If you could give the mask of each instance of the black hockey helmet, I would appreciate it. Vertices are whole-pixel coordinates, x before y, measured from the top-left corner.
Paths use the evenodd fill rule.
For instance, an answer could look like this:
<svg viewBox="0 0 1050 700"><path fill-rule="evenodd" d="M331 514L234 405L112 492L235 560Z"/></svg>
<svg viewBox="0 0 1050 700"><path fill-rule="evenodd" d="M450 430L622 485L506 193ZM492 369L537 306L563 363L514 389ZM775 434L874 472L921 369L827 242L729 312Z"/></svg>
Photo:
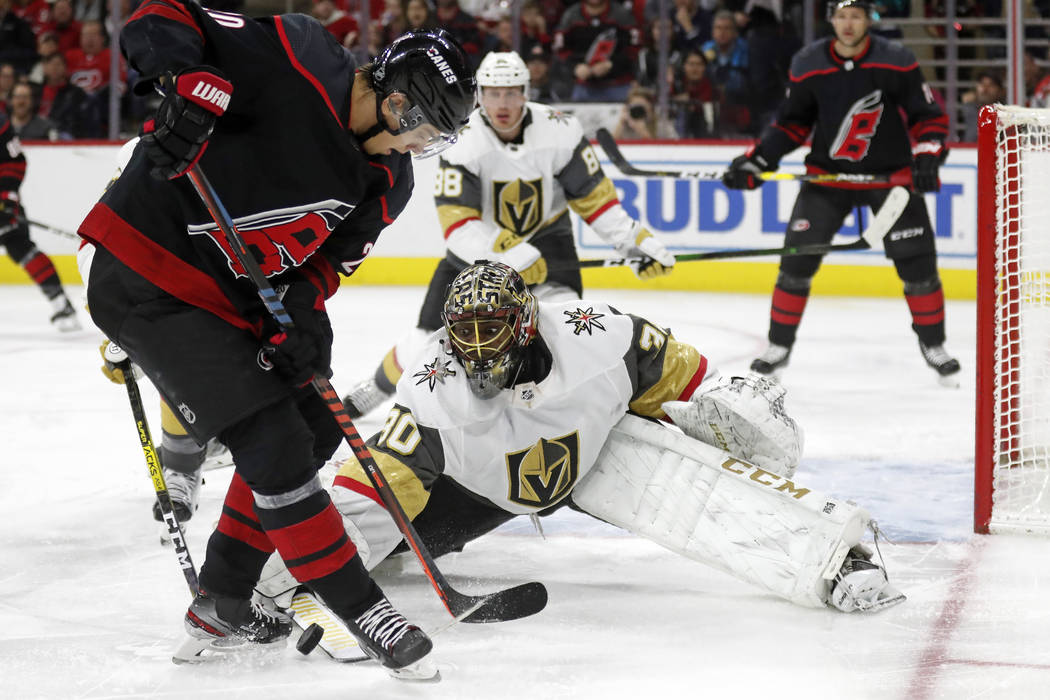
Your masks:
<svg viewBox="0 0 1050 700"><path fill-rule="evenodd" d="M828 0L827 7L826 18L830 21L838 9L849 7L856 7L865 11L868 16L873 22L879 20L879 15L875 8L875 3L868 0Z"/></svg>
<svg viewBox="0 0 1050 700"><path fill-rule="evenodd" d="M387 125L381 113L381 103L393 93L402 93L409 101L408 109L395 115L400 122L397 130L385 129L397 135L429 124L437 133L419 156L433 155L454 142L459 131L466 122L475 105L476 83L466 55L458 41L444 29L430 31L418 30L407 32L396 39L376 57L371 74L372 86L377 95L377 118L380 124Z"/></svg>
<svg viewBox="0 0 1050 700"><path fill-rule="evenodd" d="M442 312L442 319L454 354L466 371L469 387L476 396L483 399L493 398L503 389L512 386L520 369L526 347L531 343L537 332L537 301L518 272L503 263L480 260L459 273L448 286Z"/></svg>

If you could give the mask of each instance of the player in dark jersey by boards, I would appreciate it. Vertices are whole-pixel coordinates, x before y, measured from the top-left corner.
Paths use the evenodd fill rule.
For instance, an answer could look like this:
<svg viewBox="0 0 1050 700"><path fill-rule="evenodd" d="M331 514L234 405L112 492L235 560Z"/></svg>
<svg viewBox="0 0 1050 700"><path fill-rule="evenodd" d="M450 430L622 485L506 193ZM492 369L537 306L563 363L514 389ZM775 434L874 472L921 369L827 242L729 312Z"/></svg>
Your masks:
<svg viewBox="0 0 1050 700"><path fill-rule="evenodd" d="M292 628L289 616L251 604L252 589L268 556L276 549L295 577L312 588L345 621L369 654L391 669L415 663L431 650L428 635L397 613L367 572L316 472L333 453L343 436L326 406L307 384L316 372L329 377L332 333L324 304L365 255L384 227L405 208L413 186L411 154L430 155L452 142L474 105L474 82L461 46L444 31L410 33L398 38L369 65L361 67L315 19L295 14L257 18L209 10L187 0L147 0L131 17L121 33L121 48L130 65L165 95L126 167L78 229L95 250L88 277L88 301L93 320L138 365L178 414L189 434L201 444L216 434L230 449L236 471L199 574L201 590L185 616L188 640L176 653L176 660L196 661L215 651L284 643ZM184 173L199 162L263 270L282 297L295 327L284 331L277 327Z"/></svg>
<svg viewBox="0 0 1050 700"><path fill-rule="evenodd" d="M39 287L51 304L52 310L51 323L62 332L76 331L81 328L74 309L67 296L51 259L34 244L30 237L28 223L19 192L26 170L26 161L19 138L14 134L10 121L4 113L0 112L0 244L12 261L21 267Z"/></svg>
<svg viewBox="0 0 1050 700"><path fill-rule="evenodd" d="M839 0L828 3L828 17L836 34L804 47L792 58L789 92L774 121L751 148L732 162L723 180L728 187L748 190L762 185L757 173L776 169L782 157L812 138L811 149L805 160L807 172L911 176L913 192L905 210L884 240L885 253L896 265L924 360L936 371L942 384L957 386L960 364L945 351L944 296L937 268L934 235L922 193L939 190L938 169L946 157L947 118L935 102L912 52L899 44L871 34L873 4L865 0ZM785 246L828 243L854 207L880 208L891 184L805 183L794 205L785 238ZM823 256L782 257L773 297L767 351L753 362L750 369L768 375L786 367L813 281Z"/></svg>

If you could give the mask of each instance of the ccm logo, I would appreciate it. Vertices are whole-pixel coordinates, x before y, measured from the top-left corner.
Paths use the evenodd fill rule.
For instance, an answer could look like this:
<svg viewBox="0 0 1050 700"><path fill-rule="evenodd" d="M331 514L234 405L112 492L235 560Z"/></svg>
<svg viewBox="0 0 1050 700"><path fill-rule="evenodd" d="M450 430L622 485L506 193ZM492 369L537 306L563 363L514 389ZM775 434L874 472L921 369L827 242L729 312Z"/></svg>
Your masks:
<svg viewBox="0 0 1050 700"><path fill-rule="evenodd" d="M438 69L448 84L455 83L457 79L454 73L443 56L434 48L432 47L427 49L427 54Z"/></svg>
<svg viewBox="0 0 1050 700"><path fill-rule="evenodd" d="M216 105L223 113L227 108L231 98L229 93L205 81L199 81L191 92L191 95L198 98L200 102L210 103Z"/></svg>

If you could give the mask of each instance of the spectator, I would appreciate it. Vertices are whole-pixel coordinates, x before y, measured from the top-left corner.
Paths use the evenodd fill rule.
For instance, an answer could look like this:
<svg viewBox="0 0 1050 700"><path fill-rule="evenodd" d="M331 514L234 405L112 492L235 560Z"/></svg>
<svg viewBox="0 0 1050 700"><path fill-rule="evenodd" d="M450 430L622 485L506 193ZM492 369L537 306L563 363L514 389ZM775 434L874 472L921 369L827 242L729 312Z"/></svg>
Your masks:
<svg viewBox="0 0 1050 700"><path fill-rule="evenodd" d="M64 56L57 52L45 60L44 67L45 82L42 88L38 113L54 122L59 130L60 138L102 138L103 132L100 103L89 98L83 90L69 82L67 68Z"/></svg>
<svg viewBox="0 0 1050 700"><path fill-rule="evenodd" d="M1050 106L1050 74L1038 63L1034 50L1026 48L1024 56L1024 76L1026 87L1026 98L1025 105L1029 107L1042 108Z"/></svg>
<svg viewBox="0 0 1050 700"><path fill-rule="evenodd" d="M636 140L675 139L679 136L668 121L656 115L656 97L652 90L636 86L630 89L618 122L612 132L615 140Z"/></svg>
<svg viewBox="0 0 1050 700"><path fill-rule="evenodd" d="M748 106L751 99L750 89L748 44L738 33L738 29L732 11L720 10L715 14L712 31L712 39L702 46L708 64L707 76L719 90L722 98L720 121L729 134L747 134L751 128L751 114Z"/></svg>
<svg viewBox="0 0 1050 700"><path fill-rule="evenodd" d="M746 40L748 48L748 69L750 104L752 113L751 126L753 131L759 132L772 121L788 84L788 70L792 56L801 48L801 43L793 29L781 23L780 2L773 0L749 0L746 29Z"/></svg>
<svg viewBox="0 0 1050 700"><path fill-rule="evenodd" d="M543 14L542 9L538 0L526 0L522 4L520 13L521 33L520 55L529 56L537 45L542 46L544 51L549 51L552 39L548 32L548 24Z"/></svg>
<svg viewBox="0 0 1050 700"><path fill-rule="evenodd" d="M679 51L685 51L691 49L698 49L711 38L712 26L712 13L700 5L699 0L674 0L673 20L672 49Z"/></svg>
<svg viewBox="0 0 1050 700"><path fill-rule="evenodd" d="M18 83L13 89L10 102L9 117L13 132L21 140L46 140L55 141L59 139L59 133L56 125L50 120L34 113L33 106L33 94L31 86L27 83Z"/></svg>
<svg viewBox="0 0 1050 700"><path fill-rule="evenodd" d="M102 21L90 21L82 22L79 48L65 53L69 74L69 80L83 90L90 96L98 95L110 82L111 49L106 46L106 38ZM127 69L122 57L120 62L120 77L113 81L122 94L126 88Z"/></svg>
<svg viewBox="0 0 1050 700"><path fill-rule="evenodd" d="M343 10L338 8L333 0L314 0L311 13L343 46L350 47L357 42L359 31L358 21Z"/></svg>
<svg viewBox="0 0 1050 700"><path fill-rule="evenodd" d="M30 23L18 16L12 9L11 0L0 0L0 63L9 63L13 65L16 72L27 73L36 59L36 40Z"/></svg>
<svg viewBox="0 0 1050 700"><path fill-rule="evenodd" d="M998 75L991 72L982 72L977 77L974 89L963 94L961 98L961 110L964 126L962 141L967 142L977 142L977 117L982 106L1005 101L1006 97L1002 80Z"/></svg>
<svg viewBox="0 0 1050 700"><path fill-rule="evenodd" d="M670 32L672 21L668 18L659 18L650 23L649 27L650 33L644 46L639 50L637 64L638 68L636 82L643 87L659 90L658 74L659 70L659 49L663 36ZM673 82L674 69L679 65L682 59L680 52L676 50L672 42L668 56L668 64L665 79L669 84Z"/></svg>
<svg viewBox="0 0 1050 700"><path fill-rule="evenodd" d="M39 58L28 73L28 80L36 86L42 85L44 81L43 64L46 58L55 53L59 52L58 36L53 32L48 30L39 34L37 38L37 53Z"/></svg>
<svg viewBox="0 0 1050 700"><path fill-rule="evenodd" d="M13 64L9 63L0 64L0 110L5 113L9 112L9 102L13 88L17 81L17 72Z"/></svg>
<svg viewBox="0 0 1050 700"><path fill-rule="evenodd" d="M413 30L417 29L432 30L437 27L437 22L433 6L429 0L408 0L402 3L402 11L406 24L406 30Z"/></svg>
<svg viewBox="0 0 1050 700"><path fill-rule="evenodd" d="M437 0L436 15L438 25L449 32L459 41L472 63L471 69L476 69L481 57L483 38L476 18L461 8L458 0Z"/></svg>
<svg viewBox="0 0 1050 700"><path fill-rule="evenodd" d="M63 53L79 48L81 31L81 22L74 18L73 0L56 0L52 5L51 22L45 31L52 31L57 35L59 48Z"/></svg>
<svg viewBox="0 0 1050 700"><path fill-rule="evenodd" d="M572 96L573 101L620 102L625 101L637 69L638 31L634 17L631 12L612 0L583 0L566 10L555 34L554 49L560 59L570 66L576 81Z"/></svg>
<svg viewBox="0 0 1050 700"><path fill-rule="evenodd" d="M693 50L686 53L681 69L680 79L676 81L672 101L674 108L676 129L682 138L714 138L720 135L717 125L717 90L706 74L707 62L702 51Z"/></svg>
<svg viewBox="0 0 1050 700"><path fill-rule="evenodd" d="M555 68L552 64L550 53L540 45L536 45L525 58L530 74L530 80L528 97L529 101L549 104L567 101L572 89L567 81L559 80L555 74Z"/></svg>
<svg viewBox="0 0 1050 700"><path fill-rule="evenodd" d="M377 23L379 30L375 27L369 27L369 54L373 56L378 54L387 45L404 32L406 25L401 0L385 0L384 8Z"/></svg>
<svg viewBox="0 0 1050 700"><path fill-rule="evenodd" d="M486 55L491 52L508 52L513 51L513 21L508 17L503 17L497 21L491 33L486 36L483 42L483 47L482 56Z"/></svg>
<svg viewBox="0 0 1050 700"><path fill-rule="evenodd" d="M12 4L11 9L15 14L29 23L35 35L39 34L50 21L51 14L49 4L47 0L12 0Z"/></svg>

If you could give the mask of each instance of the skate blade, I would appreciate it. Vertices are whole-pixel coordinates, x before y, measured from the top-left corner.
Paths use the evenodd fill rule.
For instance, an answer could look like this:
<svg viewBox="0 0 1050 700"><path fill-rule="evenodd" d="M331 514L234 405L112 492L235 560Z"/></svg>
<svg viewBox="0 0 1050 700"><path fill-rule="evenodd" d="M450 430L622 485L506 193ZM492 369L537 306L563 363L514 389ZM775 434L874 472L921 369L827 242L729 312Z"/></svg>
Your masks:
<svg viewBox="0 0 1050 700"><path fill-rule="evenodd" d="M264 660L270 658L277 658L278 653L285 649L287 640L283 639L267 644L250 643L239 639L226 638L208 639L200 639L187 635L187 637L174 653L172 657L172 662L178 665L204 663L228 657L250 658L258 660Z"/></svg>
<svg viewBox="0 0 1050 700"><path fill-rule="evenodd" d="M401 668L384 668L393 679L409 682L428 683L435 683L440 682L441 678L440 671L433 662L428 659L423 659L414 663Z"/></svg>

